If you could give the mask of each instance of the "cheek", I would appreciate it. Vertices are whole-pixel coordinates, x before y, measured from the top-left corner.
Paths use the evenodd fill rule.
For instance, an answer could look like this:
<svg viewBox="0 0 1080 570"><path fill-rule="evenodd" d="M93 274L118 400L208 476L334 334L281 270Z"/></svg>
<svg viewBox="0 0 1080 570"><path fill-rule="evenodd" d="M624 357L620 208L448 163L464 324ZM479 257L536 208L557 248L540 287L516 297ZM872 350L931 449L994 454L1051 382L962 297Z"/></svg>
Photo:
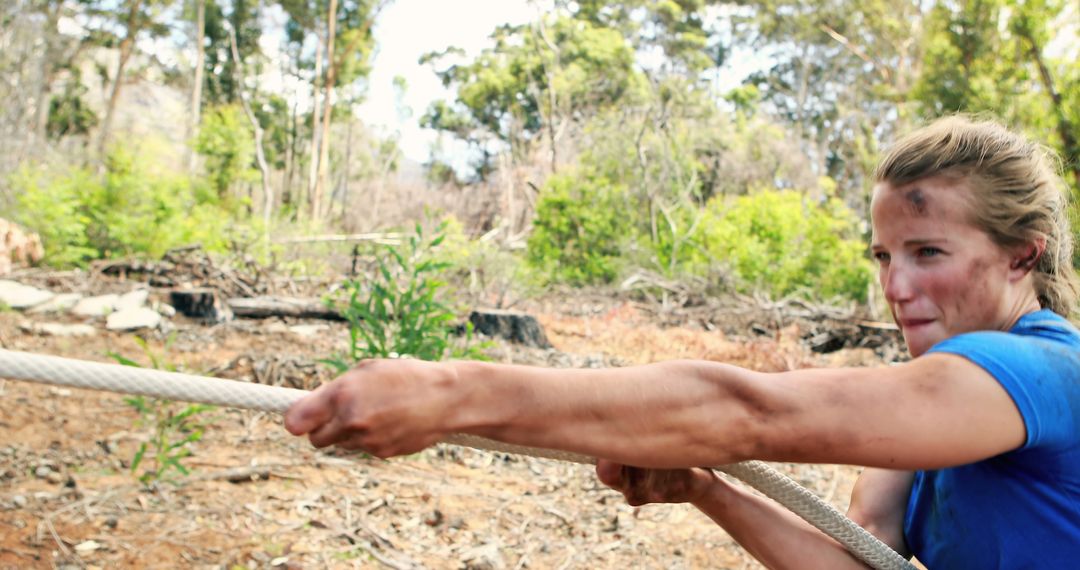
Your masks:
<svg viewBox="0 0 1080 570"><path fill-rule="evenodd" d="M961 313L961 315L977 316L980 309L987 309L996 305L994 284L997 277L991 273L992 265L988 260L979 258L954 266L951 270L938 276L934 283L935 294L943 308L950 308Z"/></svg>

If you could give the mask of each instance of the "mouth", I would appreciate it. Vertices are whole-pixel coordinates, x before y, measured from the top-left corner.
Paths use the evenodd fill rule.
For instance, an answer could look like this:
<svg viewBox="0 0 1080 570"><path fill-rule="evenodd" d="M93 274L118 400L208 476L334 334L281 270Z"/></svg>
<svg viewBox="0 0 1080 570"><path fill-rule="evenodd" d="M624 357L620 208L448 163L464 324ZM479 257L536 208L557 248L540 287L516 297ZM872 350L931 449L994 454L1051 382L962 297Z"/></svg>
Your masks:
<svg viewBox="0 0 1080 570"><path fill-rule="evenodd" d="M917 329L926 326L934 322L934 319L923 319L905 318L899 320L900 329L907 330Z"/></svg>

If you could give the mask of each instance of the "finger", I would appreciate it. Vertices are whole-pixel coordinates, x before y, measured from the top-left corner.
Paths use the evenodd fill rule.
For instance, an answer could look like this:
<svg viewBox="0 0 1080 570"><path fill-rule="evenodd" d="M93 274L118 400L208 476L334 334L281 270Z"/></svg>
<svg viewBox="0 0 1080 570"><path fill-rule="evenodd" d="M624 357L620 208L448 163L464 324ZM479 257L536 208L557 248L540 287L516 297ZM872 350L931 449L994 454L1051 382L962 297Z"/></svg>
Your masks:
<svg viewBox="0 0 1080 570"><path fill-rule="evenodd" d="M286 412L284 419L285 428L292 434L298 436L308 433L325 424L332 418L335 412L332 395L336 383L332 383L321 386L309 394L293 403Z"/></svg>
<svg viewBox="0 0 1080 570"><path fill-rule="evenodd" d="M598 458L596 466L596 473L599 480L604 484L610 487L617 488L623 486L623 465L610 461Z"/></svg>
<svg viewBox="0 0 1080 570"><path fill-rule="evenodd" d="M321 425L309 433L309 439L313 446L317 448L322 448L339 443L357 434L345 428L344 424L340 421L339 416L334 416L327 422Z"/></svg>
<svg viewBox="0 0 1080 570"><path fill-rule="evenodd" d="M358 451L366 453L370 455L370 453L366 447L364 441L366 434L353 432L355 433L349 434L336 444L337 446L344 449L352 451Z"/></svg>

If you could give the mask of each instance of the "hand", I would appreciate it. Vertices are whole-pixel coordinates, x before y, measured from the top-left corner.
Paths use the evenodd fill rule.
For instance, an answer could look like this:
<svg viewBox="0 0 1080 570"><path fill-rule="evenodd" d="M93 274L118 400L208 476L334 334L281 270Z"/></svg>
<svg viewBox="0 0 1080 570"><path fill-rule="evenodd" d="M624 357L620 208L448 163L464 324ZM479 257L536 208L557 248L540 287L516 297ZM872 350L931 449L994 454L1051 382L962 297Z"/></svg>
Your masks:
<svg viewBox="0 0 1080 570"><path fill-rule="evenodd" d="M652 503L693 503L699 500L717 480L717 476L711 470L698 468L669 470L632 467L605 460L598 460L596 468L597 475L601 482L621 492L632 507Z"/></svg>
<svg viewBox="0 0 1080 570"><path fill-rule="evenodd" d="M285 415L285 428L297 436L307 434L312 444L318 448L334 445L351 450L362 450L381 458L414 453L432 445L450 433L450 419L461 403L460 385L455 368L451 364L402 359L398 360L366 360L331 383L325 384L292 405Z"/></svg>

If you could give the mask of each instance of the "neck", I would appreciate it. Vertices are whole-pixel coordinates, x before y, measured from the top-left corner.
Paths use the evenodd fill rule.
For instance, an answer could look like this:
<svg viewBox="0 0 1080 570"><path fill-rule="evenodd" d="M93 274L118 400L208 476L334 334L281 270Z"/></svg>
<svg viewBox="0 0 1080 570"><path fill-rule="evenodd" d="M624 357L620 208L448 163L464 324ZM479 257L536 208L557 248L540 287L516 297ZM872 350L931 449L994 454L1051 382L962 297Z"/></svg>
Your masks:
<svg viewBox="0 0 1080 570"><path fill-rule="evenodd" d="M1015 299L1012 303L1006 314L1008 317L1005 322L1002 330L1009 330L1016 324L1019 319L1025 315L1041 310L1041 306L1038 300L1037 294L1033 285L1032 286L1024 287L1022 291ZM1028 283L1031 279L1030 275L1024 280Z"/></svg>

